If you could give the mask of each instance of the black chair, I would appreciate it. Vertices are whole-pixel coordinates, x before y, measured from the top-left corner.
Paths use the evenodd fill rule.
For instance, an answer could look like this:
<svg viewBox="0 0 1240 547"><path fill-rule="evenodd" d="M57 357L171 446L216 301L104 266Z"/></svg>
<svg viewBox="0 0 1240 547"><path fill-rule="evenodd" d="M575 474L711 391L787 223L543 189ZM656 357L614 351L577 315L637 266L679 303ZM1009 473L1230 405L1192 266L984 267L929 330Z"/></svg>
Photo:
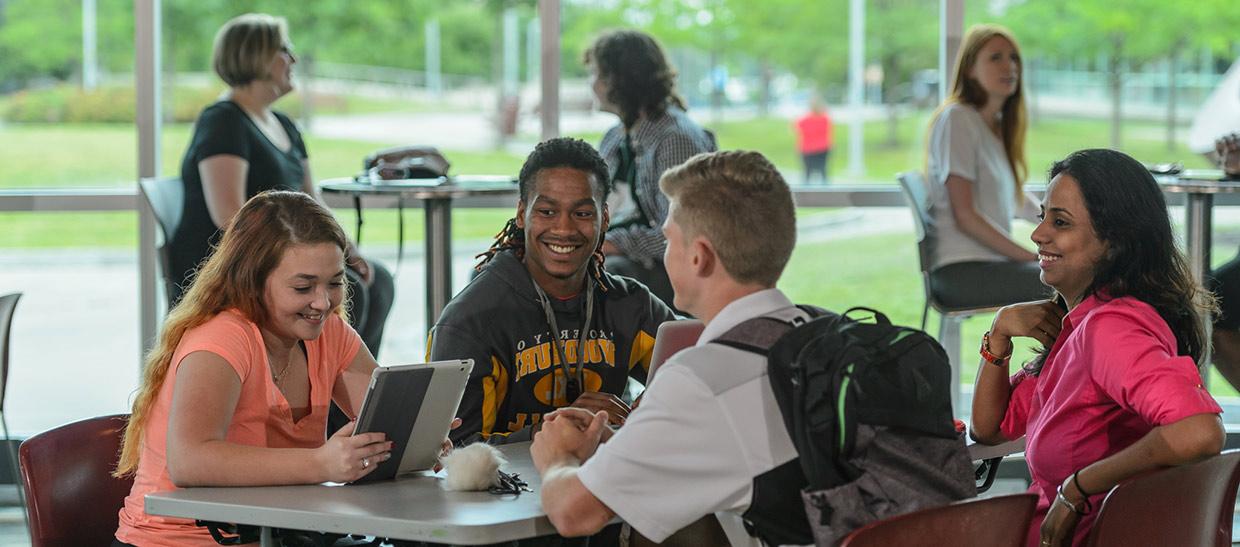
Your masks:
<svg viewBox="0 0 1240 547"><path fill-rule="evenodd" d="M173 234L177 231L181 222L184 203L184 189L180 178L155 179L150 178L139 181L144 198L159 226L163 241L156 244L168 305L171 306L180 293L179 284L181 280L180 272L172 272L169 242Z"/></svg>
<svg viewBox="0 0 1240 547"><path fill-rule="evenodd" d="M12 441L4 414L4 403L7 390L7 381L9 370L10 344L10 334L12 322L17 304L21 297L21 293L8 294L0 297L0 426L3 430L3 439L9 453L9 457L14 484L16 485L19 498L23 506L23 517L27 519L27 527L29 523L24 510L25 502L16 450L13 446Z"/></svg>

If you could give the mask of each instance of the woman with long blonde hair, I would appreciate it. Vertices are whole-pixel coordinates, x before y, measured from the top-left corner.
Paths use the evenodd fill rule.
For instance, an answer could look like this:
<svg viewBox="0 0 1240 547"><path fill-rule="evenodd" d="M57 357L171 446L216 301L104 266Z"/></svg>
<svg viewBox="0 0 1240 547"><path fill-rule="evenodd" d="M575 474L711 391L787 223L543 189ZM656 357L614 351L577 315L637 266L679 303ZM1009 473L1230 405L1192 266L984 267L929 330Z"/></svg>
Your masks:
<svg viewBox="0 0 1240 547"><path fill-rule="evenodd" d="M220 244L201 268L180 303L171 310L155 347L147 356L142 381L133 406L116 475L134 475L134 485L121 511L116 545L215 545L209 533L191 520L157 517L144 512L145 494L191 486L271 485L353 481L367 474L390 456L390 444L380 432L351 436L351 422L325 440L329 402L333 401L355 417L376 362L356 332L344 321L346 236L330 212L303 192L273 191L259 194L244 204L224 233Z"/></svg>
<svg viewBox="0 0 1240 547"><path fill-rule="evenodd" d="M1039 281L1035 254L1011 238L1011 220L1015 215L1036 222L1037 202L1022 190L1028 172L1025 156L1027 118L1022 87L1022 61L1016 41L1008 29L995 25L971 26L960 47L951 94L933 117L929 131L926 173L931 205L933 253L930 286L937 299L951 308L989 307L1044 297L1047 291Z"/></svg>

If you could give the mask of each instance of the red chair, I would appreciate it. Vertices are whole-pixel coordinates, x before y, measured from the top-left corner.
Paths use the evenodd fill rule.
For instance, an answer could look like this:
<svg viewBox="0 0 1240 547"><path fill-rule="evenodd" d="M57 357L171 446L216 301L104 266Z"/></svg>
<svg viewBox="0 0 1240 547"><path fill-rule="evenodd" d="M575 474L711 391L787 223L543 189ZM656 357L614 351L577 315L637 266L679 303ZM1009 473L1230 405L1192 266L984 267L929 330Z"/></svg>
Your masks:
<svg viewBox="0 0 1240 547"><path fill-rule="evenodd" d="M36 435L23 442L19 449L19 459L26 490L26 504L29 515L32 547L61 547L111 544L118 525L118 513L132 486L132 478L118 479L110 476L116 465L128 415L113 415L74 422Z"/></svg>
<svg viewBox="0 0 1240 547"><path fill-rule="evenodd" d="M1087 547L1100 547L1136 545L1170 545L1186 547L1230 546L1232 542L1232 522L1237 491L1240 480L1240 450L1232 450L1198 463L1159 470L1123 482L1108 494L1100 509L1086 542Z"/></svg>
<svg viewBox="0 0 1240 547"><path fill-rule="evenodd" d="M840 543L840 547L939 547L943 546L964 547L1020 547L1024 545L1035 508L1037 496L1027 493L970 500L901 515L875 522L853 531Z"/></svg>

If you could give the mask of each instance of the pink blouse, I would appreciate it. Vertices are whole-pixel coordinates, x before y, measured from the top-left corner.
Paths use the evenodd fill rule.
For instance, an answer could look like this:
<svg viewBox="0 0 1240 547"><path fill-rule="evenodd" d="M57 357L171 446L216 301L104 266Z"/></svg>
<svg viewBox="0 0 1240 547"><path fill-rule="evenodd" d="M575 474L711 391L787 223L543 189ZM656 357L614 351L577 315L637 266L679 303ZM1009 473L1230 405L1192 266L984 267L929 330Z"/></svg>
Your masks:
<svg viewBox="0 0 1240 547"><path fill-rule="evenodd" d="M1059 486L1075 471L1121 451L1157 427L1200 414L1220 414L1222 410L1204 387L1192 357L1176 355L1177 343L1172 331L1152 306L1130 296L1104 300L1095 295L1087 298L1064 317L1061 332L1049 352L1039 377L1020 371L1011 377L1012 394L1000 429L1009 440L1026 436L1026 457L1032 479L1031 491L1039 496L1035 518L1029 534L1029 545L1038 545L1040 527ZM1090 497L1095 512L1082 517L1077 527L1073 544L1082 543L1104 498L1105 492Z"/></svg>

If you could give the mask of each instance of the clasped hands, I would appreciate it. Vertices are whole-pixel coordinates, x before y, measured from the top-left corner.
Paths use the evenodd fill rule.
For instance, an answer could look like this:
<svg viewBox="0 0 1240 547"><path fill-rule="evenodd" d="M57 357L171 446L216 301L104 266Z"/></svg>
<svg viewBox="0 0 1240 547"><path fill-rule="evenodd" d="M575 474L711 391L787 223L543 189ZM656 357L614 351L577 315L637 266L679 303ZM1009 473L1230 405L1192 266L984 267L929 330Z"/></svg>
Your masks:
<svg viewBox="0 0 1240 547"><path fill-rule="evenodd" d="M536 467L542 474L549 466L566 463L581 463L593 455L599 444L610 439L614 432L609 425L618 427L624 424L631 410L630 406L612 393L585 391L569 407L561 408L546 414L535 429L531 453Z"/></svg>

